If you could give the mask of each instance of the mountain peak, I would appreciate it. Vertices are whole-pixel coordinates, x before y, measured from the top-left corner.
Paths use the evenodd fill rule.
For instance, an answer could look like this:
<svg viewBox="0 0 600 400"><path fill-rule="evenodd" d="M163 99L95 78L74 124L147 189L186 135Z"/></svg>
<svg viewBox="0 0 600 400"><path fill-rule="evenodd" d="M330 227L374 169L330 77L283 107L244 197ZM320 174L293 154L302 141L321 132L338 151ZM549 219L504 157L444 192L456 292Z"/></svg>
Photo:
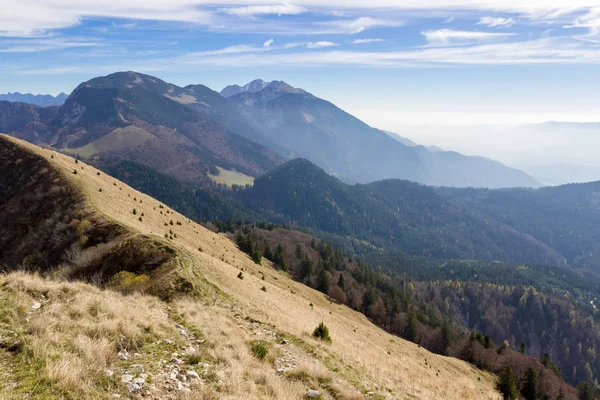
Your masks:
<svg viewBox="0 0 600 400"><path fill-rule="evenodd" d="M113 88L142 86L146 87L159 88L166 91L169 85L165 82L155 77L132 71L121 71L123 72L118 72L105 76L95 78L83 83L78 87Z"/></svg>
<svg viewBox="0 0 600 400"><path fill-rule="evenodd" d="M267 82L261 79L256 79L243 86L235 85L230 85L224 88L220 93L223 97L231 97L241 93L247 93L254 94L262 91L268 89L275 92L284 93L305 93L303 89L296 88L283 81L279 81L275 80L270 82Z"/></svg>

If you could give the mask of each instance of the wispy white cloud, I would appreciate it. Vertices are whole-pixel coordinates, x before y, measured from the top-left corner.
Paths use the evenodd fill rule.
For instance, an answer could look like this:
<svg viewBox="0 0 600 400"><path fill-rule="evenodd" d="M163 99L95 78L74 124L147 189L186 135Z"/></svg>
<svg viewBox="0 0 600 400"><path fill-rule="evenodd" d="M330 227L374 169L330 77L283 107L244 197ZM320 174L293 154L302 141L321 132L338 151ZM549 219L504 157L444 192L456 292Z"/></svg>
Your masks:
<svg viewBox="0 0 600 400"><path fill-rule="evenodd" d="M319 25L330 27L329 32L336 33L357 34L369 29L383 27L397 27L403 25L403 21L397 21L380 19L368 17L361 17L356 19L352 19L336 20L319 23Z"/></svg>
<svg viewBox="0 0 600 400"><path fill-rule="evenodd" d="M333 42L325 41L320 41L318 42L310 42L306 44L306 47L310 49L314 49L330 47L338 46L338 44Z"/></svg>
<svg viewBox="0 0 600 400"><path fill-rule="evenodd" d="M435 30L423 31L422 34L431 46L441 46L465 44L476 42L480 42L500 39L515 35L511 33L495 33L476 31L464 31L448 29Z"/></svg>
<svg viewBox="0 0 600 400"><path fill-rule="evenodd" d="M226 14L219 15L223 17L228 15L252 17L264 15L285 15L307 12L328 13L335 9L339 16L346 12L354 15L368 11L374 15L379 15L383 12L407 12L413 10L427 11L429 13L445 13L449 11L481 13L489 13L494 12L518 15L522 18L538 18L551 19L585 13L598 5L598 0L545 0L523 1L488 0L385 0L331 0L325 6L321 0L295 0L293 4L273 4L273 0L135 0L128 1L116 0L104 0L100 2L91 0L4 0L0 17L0 36L32 36L51 30L71 27L79 24L87 18L116 18L132 20L147 20L185 22L210 26L221 22L215 13L219 14L219 10L226 10ZM346 32L360 31L375 26L365 20L349 28L343 21L335 24L345 24Z"/></svg>
<svg viewBox="0 0 600 400"><path fill-rule="evenodd" d="M395 27L403 25L401 21L394 21L368 17L362 17L351 19L336 19L325 21L308 20L308 19L292 21L282 21L270 19L258 19L254 18L238 19L227 23L210 26L209 29L216 32L237 33L247 33L277 35L308 35L312 36L319 35L331 35L356 34L371 29L382 27Z"/></svg>
<svg viewBox="0 0 600 400"><path fill-rule="evenodd" d="M127 29L134 29L138 27L140 25L136 22L132 22L134 23L124 23L120 24L114 23L111 25L116 28Z"/></svg>
<svg viewBox="0 0 600 400"><path fill-rule="evenodd" d="M288 50L300 48L311 49L316 49L339 46L339 44L334 42L326 41L318 41L314 42L292 42L286 43L279 47L275 50Z"/></svg>
<svg viewBox="0 0 600 400"><path fill-rule="evenodd" d="M484 25L490 27L508 27L513 26L516 22L516 20L512 18L496 17L485 16L480 18L476 25Z"/></svg>
<svg viewBox="0 0 600 400"><path fill-rule="evenodd" d="M262 52L270 50L268 47L260 47L248 45L234 45L236 46L231 46L221 49L202 51L188 53L184 56L178 59L182 60L189 59L187 60L194 59L200 57L206 57L228 55L244 53Z"/></svg>
<svg viewBox="0 0 600 400"><path fill-rule="evenodd" d="M307 11L305 8L288 4L283 4L281 5L253 5L242 7L228 8L222 9L226 14L235 15L242 17L254 17L260 15L295 15L304 13Z"/></svg>
<svg viewBox="0 0 600 400"><path fill-rule="evenodd" d="M34 75L80 73L93 75L126 69L148 72L163 71L174 71L181 72L197 70L198 66L215 67L266 67L270 66L299 68L353 66L363 66L383 68L434 68L467 65L497 65L600 64L600 46L589 46L580 41L552 38L502 43L488 43L462 47L437 47L423 48L401 51L349 51L315 47L310 51L302 51L308 44L295 44L298 50L291 52L283 46L269 49L256 46L235 46L216 50L190 53L177 57L140 60L115 64L80 64L74 63L67 66L26 67L21 65L13 74Z"/></svg>
<svg viewBox="0 0 600 400"><path fill-rule="evenodd" d="M600 43L600 7L595 7L597 8L592 9L586 14L578 18L570 25L563 26L566 28L585 28L589 31L585 34L573 36L577 39Z"/></svg>
<svg viewBox="0 0 600 400"><path fill-rule="evenodd" d="M41 35L48 31L70 27L80 24L85 17L99 17L129 19L185 22L209 24L212 20L212 13L207 10L202 10L198 1L190 0L172 0L168 1L150 0L145 1L137 0L132 1L110 0L104 0L100 2L88 0L5 0L2 4L2 13L0 13L0 36L9 37L31 37Z"/></svg>
<svg viewBox="0 0 600 400"><path fill-rule="evenodd" d="M356 45L357 44L367 44L379 42L383 42L384 40L385 39L375 38L367 38L363 39L356 39L352 41L352 44Z"/></svg>
<svg viewBox="0 0 600 400"><path fill-rule="evenodd" d="M554 38L541 39L506 43L491 43L462 47L421 48L416 50L375 52L371 51L351 51L335 50L308 52L278 53L270 52L268 56L255 52L243 54L232 54L215 57L193 57L188 59L190 64L221 66L266 66L271 65L300 67L305 66L335 66L343 65L383 67L395 68L400 67L434 67L464 65L503 65L552 64L600 64L600 47L591 48L577 41L567 41ZM176 61L168 63L175 65Z"/></svg>
<svg viewBox="0 0 600 400"><path fill-rule="evenodd" d="M282 47L282 49L291 49L300 47L304 47L308 44L305 42L288 42L290 43L285 43Z"/></svg>
<svg viewBox="0 0 600 400"><path fill-rule="evenodd" d="M263 48L270 48L273 43L274 43L274 39L272 38L270 39L269 39L263 43Z"/></svg>
<svg viewBox="0 0 600 400"><path fill-rule="evenodd" d="M106 44L96 40L90 39L81 39L75 38L69 39L61 37L44 37L46 38L19 39L0 40L0 53L31 53L55 50L106 46Z"/></svg>

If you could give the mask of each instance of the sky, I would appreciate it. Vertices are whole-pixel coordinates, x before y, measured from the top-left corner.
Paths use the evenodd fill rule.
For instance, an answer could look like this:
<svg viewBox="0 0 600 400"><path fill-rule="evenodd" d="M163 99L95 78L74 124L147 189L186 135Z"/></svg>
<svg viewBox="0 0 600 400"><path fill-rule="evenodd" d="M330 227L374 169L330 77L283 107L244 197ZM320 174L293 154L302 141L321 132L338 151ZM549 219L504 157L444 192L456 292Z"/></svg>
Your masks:
<svg viewBox="0 0 600 400"><path fill-rule="evenodd" d="M150 74L176 84L202 83L218 91L231 83L244 84L254 79L282 80L331 101L377 128L410 133L410 137L422 143L456 147L467 139L459 127L508 126L549 121L600 121L600 78L600 0L331 0L327 2L312 0L283 2L259 0L101 0L0 0L0 92L68 93L80 83L99 75L128 70ZM422 126L454 127L446 138Z"/></svg>

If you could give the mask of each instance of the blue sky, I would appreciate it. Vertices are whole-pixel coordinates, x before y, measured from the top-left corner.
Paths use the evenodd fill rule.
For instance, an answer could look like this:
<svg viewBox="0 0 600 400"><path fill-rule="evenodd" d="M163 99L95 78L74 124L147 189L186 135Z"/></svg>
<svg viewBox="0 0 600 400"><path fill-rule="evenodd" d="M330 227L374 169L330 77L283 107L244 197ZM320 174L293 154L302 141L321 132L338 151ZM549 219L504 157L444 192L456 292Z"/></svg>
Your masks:
<svg viewBox="0 0 600 400"><path fill-rule="evenodd" d="M154 75L177 84L201 83L218 90L230 83L243 84L255 78L283 80L327 99L378 127L394 130L403 125L439 124L446 125L516 124L549 120L586 121L600 120L600 78L600 0L386 0L274 1L146 0L93 2L84 0L4 0L0 22L0 92L67 93L82 81L120 70L133 70Z"/></svg>

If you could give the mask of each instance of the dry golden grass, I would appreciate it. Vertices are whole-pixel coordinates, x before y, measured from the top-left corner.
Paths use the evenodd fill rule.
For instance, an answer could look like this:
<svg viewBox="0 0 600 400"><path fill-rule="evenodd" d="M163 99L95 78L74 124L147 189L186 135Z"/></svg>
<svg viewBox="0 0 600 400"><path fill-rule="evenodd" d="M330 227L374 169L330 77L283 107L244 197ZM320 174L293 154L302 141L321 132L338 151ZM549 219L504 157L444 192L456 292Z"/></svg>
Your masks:
<svg viewBox="0 0 600 400"><path fill-rule="evenodd" d="M209 300L181 299L174 304L187 322L199 328L214 345L211 356L222 361L217 371L223 375L219 387L208 385L195 398L240 398L243 392L245 398L300 398L308 386L306 382L283 378L275 373L272 364L258 361L248 350L249 332L239 328L234 315L246 316L273 326L275 330L299 339L298 346L334 373L335 379L341 380L341 387L353 387L364 393L372 391L380 398L401 399L499 399L499 394L495 390L495 377L459 360L435 355L411 343L389 334L370 323L362 314L331 302L322 294L307 287L272 269L268 260L257 266L227 238L206 229L147 196L81 162L76 165L73 159L23 142L18 143L43 156L86 192L91 204L109 218L134 230L166 240L178 249L177 260L181 274L196 286ZM322 319L329 328L333 344L324 344L312 338L311 332ZM245 276L244 281L236 278L242 268ZM173 235L172 241L163 237L171 231ZM78 168L78 175L71 173Z"/></svg>
<svg viewBox="0 0 600 400"><path fill-rule="evenodd" d="M9 303L2 305L12 312L8 324L0 328L0 334L11 331L16 334L21 347L18 370L15 379L19 384L16 391L20 393L36 393L42 398L98 398L107 397L109 393L103 393L102 387L106 385L105 371L117 364L119 351L137 351L147 342L167 337L176 337L177 333L163 303L155 297L137 294L127 297L115 292L105 291L83 283L59 282L20 272L0 277L0 299L5 298Z"/></svg>
<svg viewBox="0 0 600 400"><path fill-rule="evenodd" d="M276 399L289 400L302 398L306 391L304 385L286 379L276 373L269 360L261 361L253 356L249 348L249 344L253 338L243 321L233 319L227 309L216 306L204 305L200 307L197 301L185 299L177 302L177 308L182 314L186 322L201 330L211 345L206 356L214 361L213 366L214 379L196 396L190 398L207 398L201 396L211 396L222 399Z"/></svg>

